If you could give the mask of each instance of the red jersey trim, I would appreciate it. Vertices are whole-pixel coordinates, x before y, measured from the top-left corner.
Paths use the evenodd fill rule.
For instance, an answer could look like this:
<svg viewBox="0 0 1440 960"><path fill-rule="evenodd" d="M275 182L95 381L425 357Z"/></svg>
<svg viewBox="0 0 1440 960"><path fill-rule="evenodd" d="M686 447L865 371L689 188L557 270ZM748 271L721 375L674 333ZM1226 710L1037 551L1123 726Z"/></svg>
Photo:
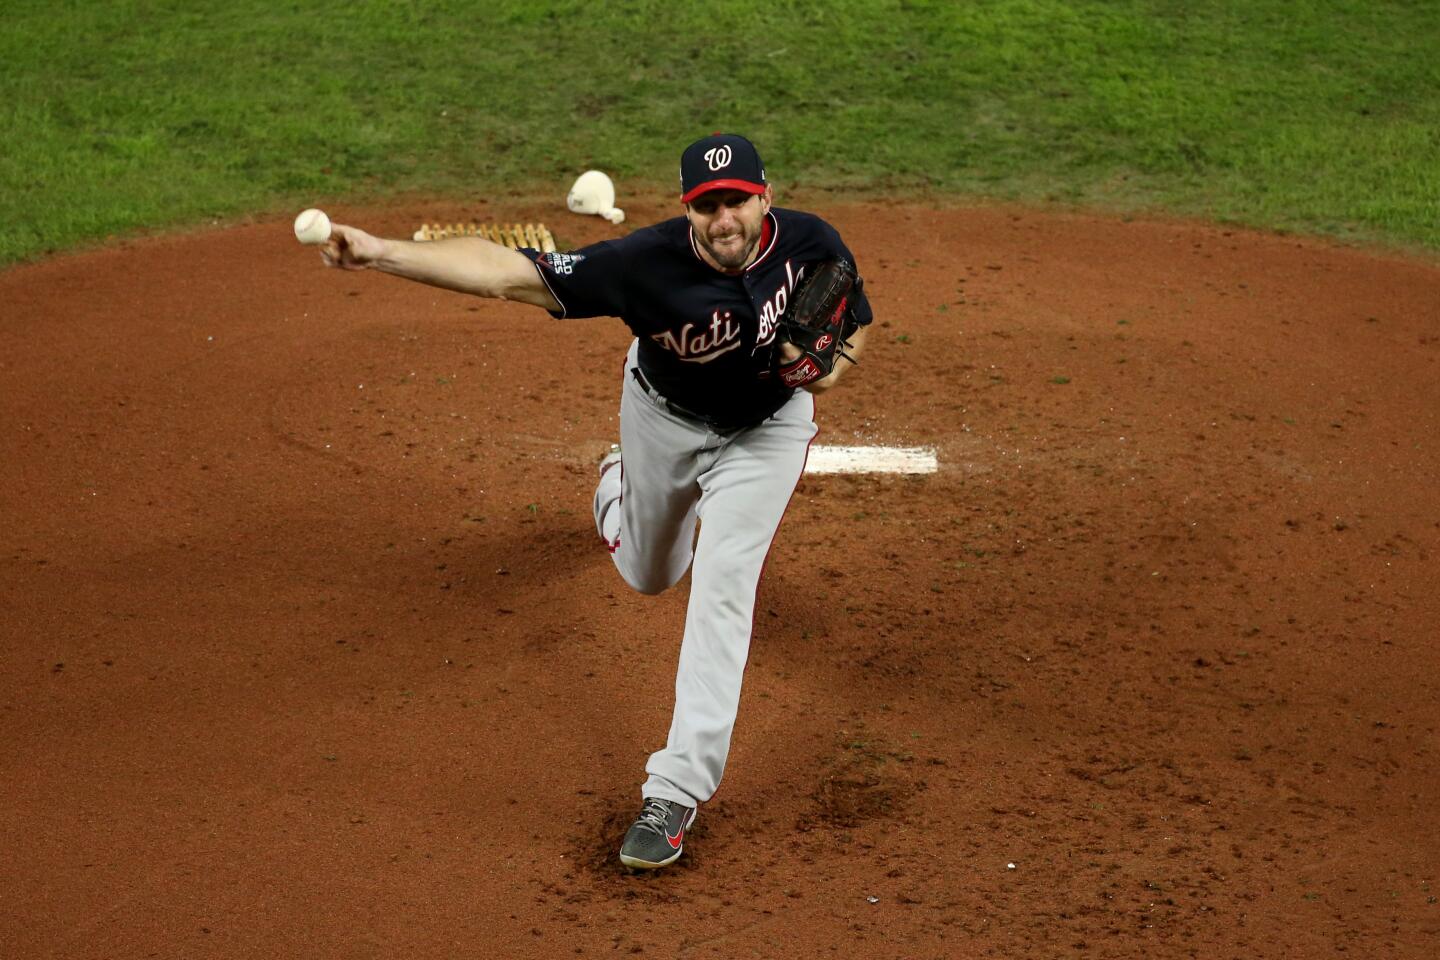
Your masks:
<svg viewBox="0 0 1440 960"><path fill-rule="evenodd" d="M762 233L760 243L760 253L746 271L752 270L765 260L774 248L779 231L779 224L772 212L767 212L765 221L762 227Z"/></svg>
<svg viewBox="0 0 1440 960"><path fill-rule="evenodd" d="M741 272L747 272L760 264L770 253L774 248L779 231L779 222L772 212L766 213L766 218L762 225L762 232L759 245L760 252L752 263ZM701 254L692 227L688 230L687 234L694 257L705 265L710 266Z"/></svg>

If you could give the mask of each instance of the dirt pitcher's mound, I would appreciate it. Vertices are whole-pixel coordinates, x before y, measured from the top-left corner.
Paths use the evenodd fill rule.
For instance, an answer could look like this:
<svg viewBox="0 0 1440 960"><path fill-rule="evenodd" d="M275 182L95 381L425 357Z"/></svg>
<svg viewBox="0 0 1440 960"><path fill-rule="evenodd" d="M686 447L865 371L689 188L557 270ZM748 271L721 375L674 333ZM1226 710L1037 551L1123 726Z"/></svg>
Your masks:
<svg viewBox="0 0 1440 960"><path fill-rule="evenodd" d="M878 957L1428 956L1439 939L1436 554L1440 539L1440 267L1313 243L1206 227L886 205L823 208L857 253L879 320L862 367L820 404L821 442L934 446L941 472L924 478L808 477L795 498L767 570L730 772L674 870L630 878L609 854L638 804L644 758L665 736L685 591L648 599L627 592L595 540L588 509L595 457L614 436L624 329L617 320L567 322L373 275L325 271L282 222L132 244L0 273L0 406L6 412L0 474L0 741L4 741L0 955L19 957L825 956ZM543 219L571 247L625 228L541 209L467 208L474 220ZM447 211L422 206L332 215L400 236ZM631 225L669 214L673 204L636 205Z"/></svg>

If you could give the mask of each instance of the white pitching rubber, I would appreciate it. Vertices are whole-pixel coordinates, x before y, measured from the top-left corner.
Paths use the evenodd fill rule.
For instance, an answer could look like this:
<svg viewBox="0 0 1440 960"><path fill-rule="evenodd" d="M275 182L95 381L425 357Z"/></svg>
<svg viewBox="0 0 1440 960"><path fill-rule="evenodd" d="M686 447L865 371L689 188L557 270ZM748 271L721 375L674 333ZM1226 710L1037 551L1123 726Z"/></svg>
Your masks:
<svg viewBox="0 0 1440 960"><path fill-rule="evenodd" d="M806 474L879 473L912 474L936 473L939 468L935 449L924 447L850 446L811 446L805 468Z"/></svg>

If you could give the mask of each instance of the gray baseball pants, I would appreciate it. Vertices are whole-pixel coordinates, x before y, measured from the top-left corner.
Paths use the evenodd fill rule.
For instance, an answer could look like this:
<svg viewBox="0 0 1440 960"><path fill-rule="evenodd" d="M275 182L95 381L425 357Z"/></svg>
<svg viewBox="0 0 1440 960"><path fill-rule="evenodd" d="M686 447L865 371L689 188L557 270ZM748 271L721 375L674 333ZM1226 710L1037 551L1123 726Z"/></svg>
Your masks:
<svg viewBox="0 0 1440 960"><path fill-rule="evenodd" d="M813 397L801 389L770 419L736 432L722 433L669 409L665 399L633 377L637 348L633 342L625 364L620 416L622 461L602 474L594 499L595 523L623 580L642 593L657 594L673 586L692 568L691 587L675 685L675 705L666 746L649 757L642 794L694 806L711 799L721 780L730 744L751 637L756 595L764 563L784 512L802 474L810 444L816 433Z"/></svg>

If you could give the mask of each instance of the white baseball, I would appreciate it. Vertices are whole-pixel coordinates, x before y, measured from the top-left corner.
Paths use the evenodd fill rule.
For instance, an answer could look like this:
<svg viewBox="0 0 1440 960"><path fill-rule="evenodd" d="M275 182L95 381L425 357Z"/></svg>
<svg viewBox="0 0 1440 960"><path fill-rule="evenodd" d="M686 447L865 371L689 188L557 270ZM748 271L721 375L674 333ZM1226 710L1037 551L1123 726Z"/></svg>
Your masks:
<svg viewBox="0 0 1440 960"><path fill-rule="evenodd" d="M311 208L303 211L297 216L294 222L294 230L296 237L302 244L315 245L326 243L330 239L331 231L331 224L327 215L319 209Z"/></svg>

